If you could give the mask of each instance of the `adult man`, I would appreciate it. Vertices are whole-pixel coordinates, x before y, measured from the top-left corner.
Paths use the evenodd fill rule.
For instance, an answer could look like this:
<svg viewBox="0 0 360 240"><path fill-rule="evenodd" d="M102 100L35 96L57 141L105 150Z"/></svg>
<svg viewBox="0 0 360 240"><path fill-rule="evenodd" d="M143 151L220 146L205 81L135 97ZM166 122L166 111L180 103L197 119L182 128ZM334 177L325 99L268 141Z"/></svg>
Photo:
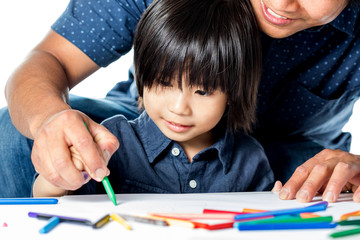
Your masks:
<svg viewBox="0 0 360 240"><path fill-rule="evenodd" d="M263 32L263 69L258 101L258 122L253 135L263 144L276 175L281 180L286 180L297 166L310 159L297 170L280 192L280 198L289 199L295 196L301 201L310 201L317 191L329 181L324 193L324 199L334 202L344 186L355 189L360 183L358 175L360 171L359 157L349 154L350 136L340 131L350 116L354 102L358 99L360 90L358 78L360 57L358 51L360 41L359 6L354 6L357 1L337 0L330 1L320 0L315 2L296 0L251 0L260 26ZM10 115L15 126L24 135L35 140L32 152L32 159L36 169L54 184L70 190L77 188L84 183L83 175L71 164L69 147L74 146L81 154L92 178L100 180L109 173L105 165L117 146L106 130L88 118L85 114L98 121L117 113L123 113L129 118L137 116L137 112L132 82L121 83L108 93L107 103L90 103L78 98L71 98L68 106L68 90L101 67L106 66L131 49L135 27L142 13L152 1L121 1L109 0L105 2L74 0L54 25L53 29L31 53L27 59L8 81L6 92ZM22 158L30 155L30 144L14 130L0 138L8 141L10 135L15 137L8 143L6 151L10 156L0 161L7 173L0 176L12 183L17 176L8 169L19 164L24 171L30 168L30 160ZM1 110L2 127L11 126L6 110ZM15 159L9 148L19 153L19 142L23 153ZM354 194L354 201L360 201L360 191ZM86 130L83 121L89 126L90 134ZM71 110L69 106L82 112ZM8 189L1 189L2 194Z"/></svg>

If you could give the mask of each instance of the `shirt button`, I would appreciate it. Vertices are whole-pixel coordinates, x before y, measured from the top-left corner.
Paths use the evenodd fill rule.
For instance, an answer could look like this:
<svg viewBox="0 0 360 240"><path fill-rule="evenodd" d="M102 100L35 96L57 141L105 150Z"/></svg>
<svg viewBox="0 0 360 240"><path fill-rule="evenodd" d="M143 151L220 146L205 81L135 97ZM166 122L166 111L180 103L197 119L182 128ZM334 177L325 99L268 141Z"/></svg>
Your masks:
<svg viewBox="0 0 360 240"><path fill-rule="evenodd" d="M171 152L173 156L177 156L181 153L180 152L179 148L174 147Z"/></svg>
<svg viewBox="0 0 360 240"><path fill-rule="evenodd" d="M194 180L191 180L189 183L190 187L194 189L195 187L196 189L197 184L198 183Z"/></svg>

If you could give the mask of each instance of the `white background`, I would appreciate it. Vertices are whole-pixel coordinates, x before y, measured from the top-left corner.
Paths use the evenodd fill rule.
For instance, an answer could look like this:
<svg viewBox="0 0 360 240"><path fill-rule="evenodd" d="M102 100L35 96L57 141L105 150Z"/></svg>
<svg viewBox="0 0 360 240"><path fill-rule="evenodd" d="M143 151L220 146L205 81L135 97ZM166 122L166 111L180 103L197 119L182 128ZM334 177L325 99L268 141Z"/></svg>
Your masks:
<svg viewBox="0 0 360 240"><path fill-rule="evenodd" d="M13 71L25 57L28 52L42 39L49 30L51 25L64 10L68 2L67 0L11 0L2 2L0 17L0 56L0 107L6 106L4 94L4 87L7 79ZM118 81L127 79L127 71L132 61L132 53L130 53L107 68L101 69L71 91L72 93L89 97L102 98ZM358 102L354 110L354 114L350 121L345 127L345 131L353 132L353 140L351 152L360 154L360 103Z"/></svg>

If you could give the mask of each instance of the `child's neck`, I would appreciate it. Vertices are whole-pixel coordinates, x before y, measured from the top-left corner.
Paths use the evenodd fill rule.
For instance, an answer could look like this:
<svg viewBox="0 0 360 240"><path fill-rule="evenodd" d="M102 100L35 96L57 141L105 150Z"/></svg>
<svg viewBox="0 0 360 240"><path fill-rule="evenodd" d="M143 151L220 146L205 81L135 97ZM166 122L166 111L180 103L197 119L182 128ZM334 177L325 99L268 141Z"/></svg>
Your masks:
<svg viewBox="0 0 360 240"><path fill-rule="evenodd" d="M203 134L201 135L188 141L182 142L178 142L183 149L188 158L191 163L193 158L197 153L198 153L206 148L207 148L214 144L214 141L212 132L207 132L209 133Z"/></svg>

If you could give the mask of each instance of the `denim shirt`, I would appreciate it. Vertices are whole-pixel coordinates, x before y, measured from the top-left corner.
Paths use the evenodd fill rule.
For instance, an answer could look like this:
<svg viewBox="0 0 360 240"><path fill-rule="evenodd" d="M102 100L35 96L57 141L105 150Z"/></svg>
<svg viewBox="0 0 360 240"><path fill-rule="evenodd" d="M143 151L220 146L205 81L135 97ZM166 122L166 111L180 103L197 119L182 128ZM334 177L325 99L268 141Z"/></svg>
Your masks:
<svg viewBox="0 0 360 240"><path fill-rule="evenodd" d="M350 147L351 137L349 133L343 133L342 129L351 116L354 104L360 95L360 23L359 18L360 8L347 6L335 20L323 26L302 31L282 39L276 39L263 35L262 39L263 51L263 67L261 83L259 88L257 113L258 123L254 135L261 143L299 141L303 139L313 141L327 148L338 148L348 151ZM148 0L110 0L104 1L72 0L63 14L52 26L53 30L69 40L92 59L99 66L104 67L116 60L131 49L136 25L143 12L152 1ZM128 82L121 82L107 95L108 99L121 103L132 101L128 106L136 112L136 87L133 81L133 69L131 69Z"/></svg>
<svg viewBox="0 0 360 240"><path fill-rule="evenodd" d="M240 133L233 135L222 130L218 139L214 144L195 155L191 163L182 148L178 143L166 137L144 111L140 117L132 121L128 121L124 116L119 115L104 121L103 125L111 131L120 141L120 146L110 159L108 166L110 172L109 179L116 193L195 193L218 192L259 191L271 189L274 182L273 174L261 145L251 137ZM86 194L103 193L103 187L95 181L91 181L76 192L79 194Z"/></svg>

